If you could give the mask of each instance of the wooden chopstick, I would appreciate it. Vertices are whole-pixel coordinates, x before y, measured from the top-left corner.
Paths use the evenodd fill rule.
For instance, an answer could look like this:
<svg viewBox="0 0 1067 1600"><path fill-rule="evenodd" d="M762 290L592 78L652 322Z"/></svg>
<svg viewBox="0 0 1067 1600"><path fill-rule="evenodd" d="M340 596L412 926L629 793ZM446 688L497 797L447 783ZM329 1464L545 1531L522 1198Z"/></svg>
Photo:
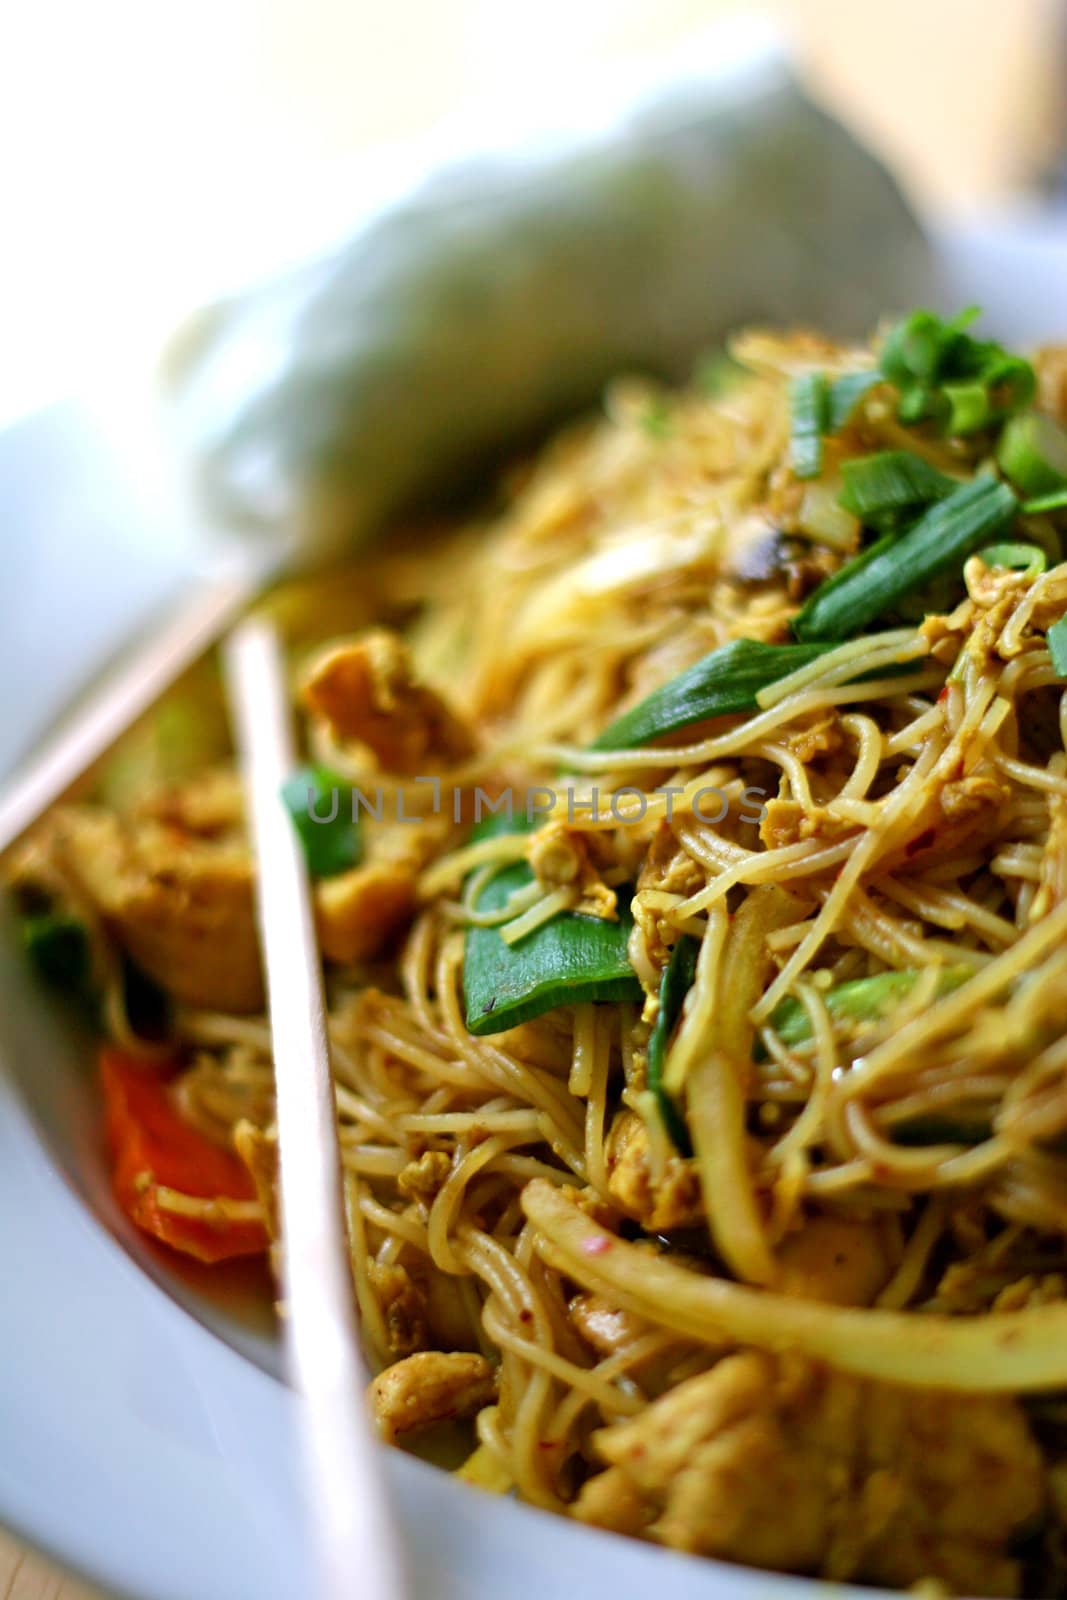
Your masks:
<svg viewBox="0 0 1067 1600"><path fill-rule="evenodd" d="M258 870L257 910L267 984L276 1078L287 1346L295 1385L303 1397L304 1432L326 1593L333 1600L399 1600L405 1588L396 1534L384 1486L384 1448L374 1439L364 1399L367 1376L359 1345L344 1221L341 1168L329 1057L324 990L305 862L279 790L294 768L290 709L280 643L271 625L251 619L240 625L223 647L224 673L244 779Z"/></svg>
<svg viewBox="0 0 1067 1600"><path fill-rule="evenodd" d="M16 773L0 793L0 856L50 807L56 803L181 674L221 636L260 591L274 567L251 560L201 582L160 627L109 671L84 702Z"/></svg>

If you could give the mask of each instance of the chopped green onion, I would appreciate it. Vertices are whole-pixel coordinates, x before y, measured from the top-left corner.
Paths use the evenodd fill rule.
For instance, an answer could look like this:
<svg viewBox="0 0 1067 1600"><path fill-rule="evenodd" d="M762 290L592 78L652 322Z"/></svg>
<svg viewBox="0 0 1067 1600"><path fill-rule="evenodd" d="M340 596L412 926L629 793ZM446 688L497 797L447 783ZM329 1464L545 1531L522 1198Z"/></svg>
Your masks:
<svg viewBox="0 0 1067 1600"><path fill-rule="evenodd" d="M471 926L466 933L463 982L467 1029L472 1035L482 1036L506 1030L556 1007L596 1001L641 1001L642 991L628 959L628 941L633 922L627 905L620 894L619 917L614 922L565 911L538 926L512 946L505 943L496 926ZM483 889L474 908L482 912L503 909L511 895L534 880L529 864L518 860L493 875ZM500 815L489 816L473 830L472 840L483 840L504 832L525 831L534 824Z"/></svg>
<svg viewBox="0 0 1067 1600"><path fill-rule="evenodd" d="M309 871L313 877L322 878L335 876L358 865L362 857L362 841L358 820L352 815L351 790L338 775L321 766L307 766L298 770L282 787L282 797L302 844Z"/></svg>
<svg viewBox="0 0 1067 1600"><path fill-rule="evenodd" d="M817 373L808 373L794 379L790 386L792 428L791 435L791 466L796 477L805 479L818 476L822 463L822 436L829 431L830 416L829 387L825 377Z"/></svg>
<svg viewBox="0 0 1067 1600"><path fill-rule="evenodd" d="M940 472L921 457L909 451L894 450L846 461L841 465L845 487L839 498L840 504L866 524L874 523L889 514L917 508L947 497L959 487L958 481Z"/></svg>
<svg viewBox="0 0 1067 1600"><path fill-rule="evenodd" d="M662 974L659 991L659 1012L648 1043L647 1056L647 1086L654 1096L665 1127L675 1146L685 1154L691 1154L691 1146L686 1125L673 1099L663 1086L663 1069L670 1039L681 1013L685 998L693 984L699 950L699 941L688 935L683 935L678 941Z"/></svg>
<svg viewBox="0 0 1067 1600"><path fill-rule="evenodd" d="M991 394L984 384L976 380L943 385L941 393L948 404L948 411L945 423L945 432L952 436L964 436L979 431L993 422L997 414Z"/></svg>
<svg viewBox="0 0 1067 1600"><path fill-rule="evenodd" d="M1024 570L1033 577L1045 571L1047 566L1047 556L1045 550L1034 544L1019 542L1002 542L983 548L977 553L988 567L1002 567L1015 570Z"/></svg>
<svg viewBox="0 0 1067 1600"><path fill-rule="evenodd" d="M940 375L948 354L959 335L957 329L929 310L917 309L899 322L887 334L881 350L880 365L884 376L903 391L915 383L933 385Z"/></svg>
<svg viewBox="0 0 1067 1600"><path fill-rule="evenodd" d="M46 913L25 918L20 927L23 946L40 976L48 982L71 989L83 989L89 977L91 963L88 936L84 925L75 918L55 913Z"/></svg>
<svg viewBox="0 0 1067 1600"><path fill-rule="evenodd" d="M723 715L757 710L756 695L761 689L816 659L831 646L823 644L775 645L744 639L722 646L652 693L606 728L589 747L592 751L637 748L687 725Z"/></svg>
<svg viewBox="0 0 1067 1600"><path fill-rule="evenodd" d="M997 461L1005 475L1027 498L1052 496L1067 488L1067 432L1049 417L1030 411L1011 420L1004 429L997 451Z"/></svg>
<svg viewBox="0 0 1067 1600"><path fill-rule="evenodd" d="M976 341L964 331L977 313L974 307L948 322L927 310L916 310L891 329L884 342L880 360L882 375L898 388L898 419L909 426L933 417L939 420L949 435L967 435L1005 420L1030 403L1037 388L1033 366L993 341Z"/></svg>
<svg viewBox="0 0 1067 1600"><path fill-rule="evenodd" d="M1046 633L1046 643L1050 653L1054 667L1059 677L1067 680L1067 617L1063 617L1049 627Z"/></svg>
<svg viewBox="0 0 1067 1600"><path fill-rule="evenodd" d="M955 568L1013 520L1019 505L1009 487L984 474L958 488L950 497L932 506L903 536L886 535L817 588L791 623L795 636L802 641L839 640L855 636L907 595L921 588L942 572Z"/></svg>
<svg viewBox="0 0 1067 1600"><path fill-rule="evenodd" d="M835 434L841 431L851 418L861 401L872 388L882 380L881 372L874 370L846 374L830 382L828 412L828 431Z"/></svg>
<svg viewBox="0 0 1067 1600"><path fill-rule="evenodd" d="M891 1013L896 1004L910 993L920 975L916 969L901 969L843 983L829 990L822 998L832 1020L863 1021L881 1020ZM770 1018L770 1026L784 1045L789 1049L812 1038L811 1022L807 1011L800 1001L788 996L775 1009ZM938 978L937 995L943 995L960 986L970 974L970 969L961 966L945 968Z"/></svg>
<svg viewBox="0 0 1067 1600"><path fill-rule="evenodd" d="M1021 411L1033 401L1037 388L1036 373L1031 363L1020 357L1003 352L998 359L991 360L985 367L982 375L985 386L997 403L990 420L997 422L1004 421Z"/></svg>

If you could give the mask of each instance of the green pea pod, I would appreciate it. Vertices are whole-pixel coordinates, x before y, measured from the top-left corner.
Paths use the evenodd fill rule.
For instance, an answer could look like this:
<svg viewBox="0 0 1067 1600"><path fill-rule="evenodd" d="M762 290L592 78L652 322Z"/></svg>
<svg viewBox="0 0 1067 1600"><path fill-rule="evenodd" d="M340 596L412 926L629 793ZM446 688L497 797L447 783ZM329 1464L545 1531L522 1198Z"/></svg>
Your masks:
<svg viewBox="0 0 1067 1600"><path fill-rule="evenodd" d="M843 983L829 990L822 999L832 1019L863 1021L882 1019L910 992L920 975L915 969L899 969ZM799 1000L789 997L776 1006L769 1024L783 1044L790 1048L811 1039L811 1023L807 1012ZM945 968L938 980L937 994L944 994L960 986L970 974L970 969L961 966Z"/></svg>
<svg viewBox="0 0 1067 1600"><path fill-rule="evenodd" d="M463 982L467 1029L476 1037L503 1031L557 1007L595 1001L640 1001L642 991L628 959L628 941L632 924L627 895L621 894L617 922L562 911L512 946L505 943L496 927L470 927L466 935ZM492 876L479 897L477 910L500 910L514 892L531 883L533 875L527 863L517 861ZM486 819L474 829L472 840L486 839L502 833L530 829L532 823L499 815Z"/></svg>

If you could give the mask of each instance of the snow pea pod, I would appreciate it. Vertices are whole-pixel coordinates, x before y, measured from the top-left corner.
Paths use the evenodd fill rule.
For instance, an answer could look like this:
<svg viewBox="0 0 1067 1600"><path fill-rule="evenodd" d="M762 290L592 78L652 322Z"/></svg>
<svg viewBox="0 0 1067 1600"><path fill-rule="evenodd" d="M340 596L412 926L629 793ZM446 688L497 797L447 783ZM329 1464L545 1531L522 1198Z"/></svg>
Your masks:
<svg viewBox="0 0 1067 1600"><path fill-rule="evenodd" d="M466 937L463 982L467 1029L477 1037L504 1031L556 1007L594 1001L640 1001L642 991L628 959L627 946L632 923L626 890L619 894L619 920L612 922L573 912L561 912L509 947L496 927L469 927ZM523 861L509 864L490 879L478 899L478 911L501 909L513 893L531 882L534 874ZM471 842L533 827L525 818L512 820L502 815L484 819L474 830Z"/></svg>

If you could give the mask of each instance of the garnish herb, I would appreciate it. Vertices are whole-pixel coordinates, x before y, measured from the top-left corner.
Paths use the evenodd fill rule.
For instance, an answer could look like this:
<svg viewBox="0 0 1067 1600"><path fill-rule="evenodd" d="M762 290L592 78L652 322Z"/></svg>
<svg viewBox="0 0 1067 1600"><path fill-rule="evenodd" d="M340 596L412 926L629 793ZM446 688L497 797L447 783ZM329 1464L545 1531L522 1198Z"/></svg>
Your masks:
<svg viewBox="0 0 1067 1600"><path fill-rule="evenodd" d="M303 846L309 872L316 878L332 877L357 866L362 858L361 829L351 810L350 787L338 776L322 766L305 766L298 770L282 787L282 797Z"/></svg>
<svg viewBox="0 0 1067 1600"><path fill-rule="evenodd" d="M999 423L1030 404L1036 389L1036 377L1032 366L994 341L976 341L965 330L980 313L973 306L948 322L926 309L916 309L887 334L880 356L881 374L899 390L898 419L910 425L930 419L937 421L948 434L965 435Z"/></svg>

